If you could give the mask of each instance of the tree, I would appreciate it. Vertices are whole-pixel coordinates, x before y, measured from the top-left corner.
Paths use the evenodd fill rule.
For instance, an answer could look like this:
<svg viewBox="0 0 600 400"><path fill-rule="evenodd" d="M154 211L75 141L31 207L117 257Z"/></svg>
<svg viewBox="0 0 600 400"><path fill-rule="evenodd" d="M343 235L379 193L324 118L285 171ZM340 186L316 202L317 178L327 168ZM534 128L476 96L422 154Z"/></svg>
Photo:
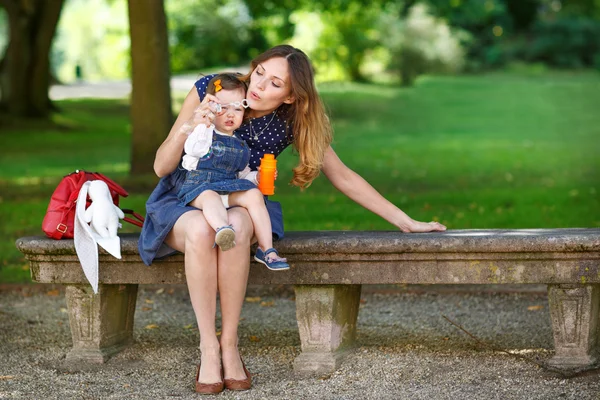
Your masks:
<svg viewBox="0 0 600 400"><path fill-rule="evenodd" d="M162 142L169 131L173 122L170 88L169 52L166 17L162 0L148 1L142 1L128 0L131 44L132 74L131 121L132 129L131 175L140 175L152 173L152 168L156 150Z"/></svg>
<svg viewBox="0 0 600 400"><path fill-rule="evenodd" d="M60 15L64 0L32 0L28 1L10 0L0 0L0 5L7 11L10 37L5 54L0 62L0 109L6 109L11 115L29 117L47 117L52 109L52 105L48 95L50 80L50 70L49 53Z"/></svg>
<svg viewBox="0 0 600 400"><path fill-rule="evenodd" d="M416 4L408 9L406 17L401 19L396 16L404 14L397 5L390 5L380 19L380 33L382 42L390 52L390 70L399 72L402 85L411 86L419 75L432 72L439 73L456 72L462 68L464 61L464 52L462 48L460 37L464 34L457 30L453 30L442 20L431 14L427 5L423 4Z"/></svg>
<svg viewBox="0 0 600 400"><path fill-rule="evenodd" d="M369 35L369 31L373 31L381 11L381 6L379 1L371 1L367 4L351 0L339 0L325 6L322 12L324 20L329 23L342 40L341 46L331 52L328 56L332 58L339 58L341 63L344 67L349 78L353 81L365 81L360 69L367 51L376 45L373 35Z"/></svg>
<svg viewBox="0 0 600 400"><path fill-rule="evenodd" d="M165 2L168 24L172 72L196 70L208 67L227 65L231 66L245 64L249 57L249 49L253 21L245 4L242 0L174 0Z"/></svg>

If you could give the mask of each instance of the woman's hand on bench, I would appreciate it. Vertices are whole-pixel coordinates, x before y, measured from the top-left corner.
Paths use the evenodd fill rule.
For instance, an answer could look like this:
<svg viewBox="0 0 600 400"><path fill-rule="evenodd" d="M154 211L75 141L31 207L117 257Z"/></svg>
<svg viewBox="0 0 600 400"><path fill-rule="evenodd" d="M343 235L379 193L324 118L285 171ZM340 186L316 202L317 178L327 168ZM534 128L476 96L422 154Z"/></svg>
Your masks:
<svg viewBox="0 0 600 400"><path fill-rule="evenodd" d="M444 231L447 229L445 225L435 221L427 222L422 222L411 219L406 227L402 225L400 228L403 232L408 233L418 233L440 231Z"/></svg>

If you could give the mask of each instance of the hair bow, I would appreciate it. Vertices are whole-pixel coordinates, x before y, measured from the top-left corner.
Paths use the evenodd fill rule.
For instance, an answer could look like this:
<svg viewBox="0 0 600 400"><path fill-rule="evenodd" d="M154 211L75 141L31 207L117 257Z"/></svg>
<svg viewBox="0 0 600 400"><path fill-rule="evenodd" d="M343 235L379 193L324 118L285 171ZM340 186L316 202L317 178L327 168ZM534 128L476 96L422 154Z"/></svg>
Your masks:
<svg viewBox="0 0 600 400"><path fill-rule="evenodd" d="M221 89L222 91L221 80L219 79L215 81L214 84L215 89L215 93L219 92Z"/></svg>

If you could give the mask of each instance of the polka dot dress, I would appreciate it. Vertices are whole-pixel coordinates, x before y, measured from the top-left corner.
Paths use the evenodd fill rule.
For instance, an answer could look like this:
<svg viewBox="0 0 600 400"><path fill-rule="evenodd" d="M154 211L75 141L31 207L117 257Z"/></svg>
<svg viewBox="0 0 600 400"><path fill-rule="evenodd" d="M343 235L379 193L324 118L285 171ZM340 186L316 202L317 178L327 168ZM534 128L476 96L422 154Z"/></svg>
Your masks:
<svg viewBox="0 0 600 400"><path fill-rule="evenodd" d="M251 152L249 165L252 170L256 170L260 164L260 160L265 153L272 153L276 157L292 142L291 126L286 126L288 121L279 117L276 111L258 118L252 118L235 131L235 135L246 142ZM201 102L205 95L208 83L215 75L209 75L199 79L195 84Z"/></svg>

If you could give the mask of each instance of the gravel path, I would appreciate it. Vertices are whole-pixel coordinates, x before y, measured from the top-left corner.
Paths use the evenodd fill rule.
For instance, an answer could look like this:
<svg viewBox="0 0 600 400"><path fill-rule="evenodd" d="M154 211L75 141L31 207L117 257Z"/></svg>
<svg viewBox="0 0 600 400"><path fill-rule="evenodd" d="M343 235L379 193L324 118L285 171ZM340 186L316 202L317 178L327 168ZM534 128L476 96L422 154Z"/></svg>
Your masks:
<svg viewBox="0 0 600 400"><path fill-rule="evenodd" d="M218 397L224 399L575 399L600 399L600 372L596 370L567 379L525 361L480 347L444 319L442 314L459 323L479 338L499 348L515 351L543 362L552 356L552 335L545 293L537 291L507 293L481 292L474 290L456 291L414 290L410 287L385 290L363 289L359 319L357 348L333 374L319 377L297 378L292 371L293 358L300 352L293 293L288 286L272 289L254 287L249 289L240 326L240 346L249 370L253 373L253 390L246 392L225 391ZM102 365L78 366L64 362L71 343L68 318L63 288L39 285L1 288L0 295L0 399L196 399L201 397L193 392L193 379L198 358L198 335L186 289L181 286L141 287L138 296L134 335L136 344Z"/></svg>

